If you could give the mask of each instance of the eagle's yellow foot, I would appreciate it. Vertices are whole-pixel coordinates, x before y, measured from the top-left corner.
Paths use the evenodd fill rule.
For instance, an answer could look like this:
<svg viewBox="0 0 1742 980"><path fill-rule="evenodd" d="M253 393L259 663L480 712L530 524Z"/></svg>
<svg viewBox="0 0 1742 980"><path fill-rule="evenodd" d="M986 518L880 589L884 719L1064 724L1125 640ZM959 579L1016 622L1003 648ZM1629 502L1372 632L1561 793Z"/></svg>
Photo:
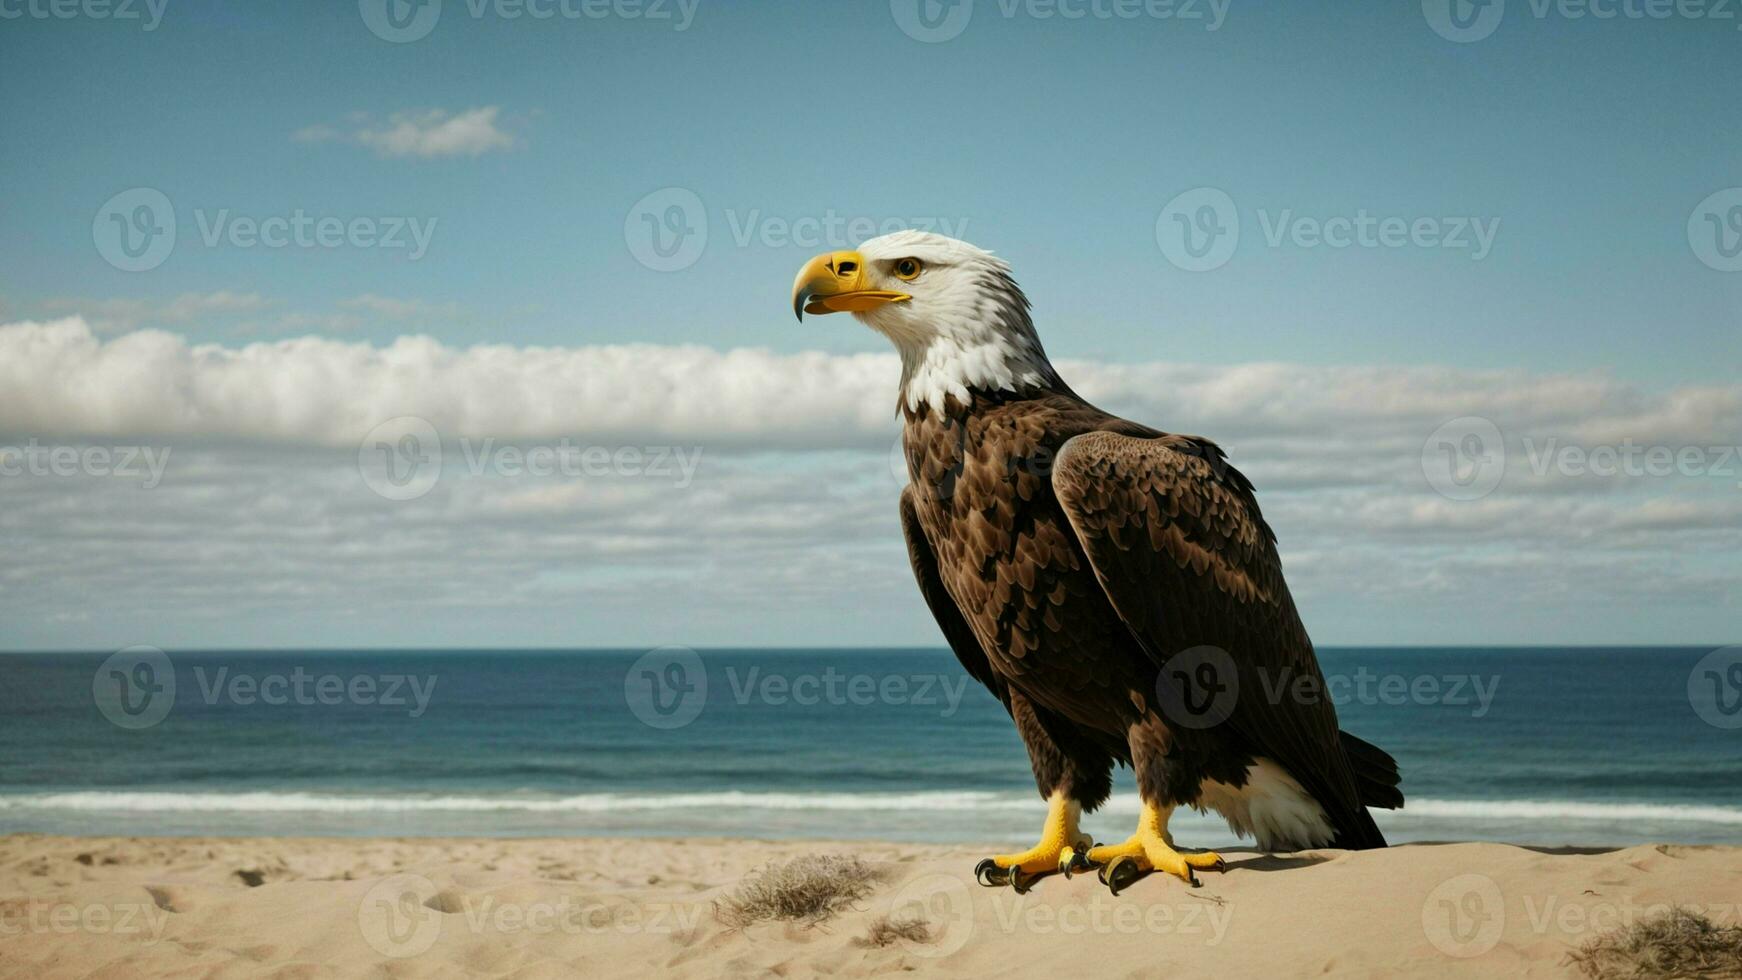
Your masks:
<svg viewBox="0 0 1742 980"><path fill-rule="evenodd" d="M997 855L981 861L975 870L976 879L983 885L991 887L1009 885L1019 892L1026 892L1035 880L1047 874L1062 872L1067 876L1090 867L1086 856L1093 841L1077 829L1081 805L1056 791L1049 801L1049 810L1039 843L1024 852Z"/></svg>
<svg viewBox="0 0 1742 980"><path fill-rule="evenodd" d="M1173 875L1196 887L1195 870L1222 870L1225 866L1223 859L1214 852L1182 853L1174 849L1166 827L1172 808L1157 807L1146 802L1135 834L1123 843L1092 848L1088 855L1089 862L1097 866L1099 879L1116 895L1128 885L1150 871L1159 871Z"/></svg>

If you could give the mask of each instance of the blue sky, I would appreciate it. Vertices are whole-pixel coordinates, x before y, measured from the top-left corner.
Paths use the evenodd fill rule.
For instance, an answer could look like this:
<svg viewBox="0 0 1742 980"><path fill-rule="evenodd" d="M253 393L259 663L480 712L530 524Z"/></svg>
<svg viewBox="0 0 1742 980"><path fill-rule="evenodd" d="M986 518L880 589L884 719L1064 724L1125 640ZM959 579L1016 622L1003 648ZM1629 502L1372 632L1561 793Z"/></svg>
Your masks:
<svg viewBox="0 0 1742 980"><path fill-rule="evenodd" d="M425 328L442 340L558 344L645 341L873 351L880 341L835 321L797 330L780 316L792 268L815 248L735 247L726 215L932 217L966 223L967 236L1010 257L1037 302L1055 356L1440 364L1556 370L1599 369L1661 382L1734 377L1741 362L1742 282L1702 266L1686 245L1685 219L1702 197L1742 180L1742 137L1726 77L1742 45L1736 22L1537 19L1521 0L1490 38L1456 45L1433 33L1417 4L1232 4L1215 32L1198 21L1007 18L988 0L953 41L925 45L902 34L885 3L700 3L687 30L644 19L476 19L456 0L422 41L391 45L367 31L355 3L225 4L170 0L154 32L112 20L17 20L4 24L0 79L6 90L0 285L14 308L51 298L246 289L316 312L359 292L460 303L482 315ZM91 249L90 216L114 192L156 186L185 210L419 216L439 222L427 256L185 248L148 276L112 270ZM1445 250L1264 248L1254 213L1470 216L1501 221L1492 254L1479 261ZM360 111L381 119L409 109L497 106L515 148L476 157L393 159L349 145L293 143L292 133ZM1248 228L1237 260L1209 275L1178 271L1155 248L1154 215L1175 194L1200 185L1224 189L1241 205ZM623 217L642 194L666 185L693 189L711 213L713 240L701 260L681 273L650 272L622 247ZM395 326L379 323L359 335L385 340Z"/></svg>
<svg viewBox="0 0 1742 980"><path fill-rule="evenodd" d="M1597 17L1507 0L1492 34L1460 44L1434 30L1435 3L1227 5L1220 22L1152 16L1039 17L1049 7L1006 0L931 9L972 13L958 36L928 44L903 33L895 3L698 2L690 22L638 16L507 18L498 5L445 0L427 37L393 44L370 31L359 3L254 4L167 0L160 23L37 16L27 0L1 1L0 52L0 323L79 315L106 345L139 328L162 328L185 344L239 348L310 335L375 349L420 334L452 353L483 343L525 350L637 343L838 355L886 352L885 342L842 317L793 324L787 302L792 273L811 253L852 241L786 242L785 223L807 220L936 221L1013 262L1052 356L1091 364L1292 365L1302 386L1333 384L1361 366L1429 370L1464 401L1440 414L1506 415L1486 405L1571 374L1604 392L1525 412L1508 429L1619 441L1633 429L1582 430L1584 412L1634 418L1641 440L1733 445L1732 410L1676 415L1690 386L1727 406L1742 365L1742 275L1714 268L1689 235L1707 196L1742 184L1742 141L1731 82L1742 41L1738 19ZM1699 579L1698 600L1630 619L1659 600L1630 591L1471 622L1458 616L1484 572L1445 584L1445 562L1471 557L1455 539L1409 539L1387 553L1418 577L1373 620L1374 595L1337 587L1331 499L1275 505L1324 576L1311 590L1329 642L1569 642L1615 636L1703 642L1734 619L1734 559L1663 544L1654 559ZM396 639L336 622L335 598L262 605L165 629L169 642L270 643L266 622L333 642L578 642L552 608L596 610L600 643L677 642L644 627L653 611L588 593L585 582L643 572L604 560L529 573L551 590L538 614L463 611ZM931 642L934 634L909 593L889 516L843 581L878 568L878 603L900 603L896 618L823 592L806 609L745 609L743 598L711 593L692 642L825 642L844 616L862 642ZM202 242L199 222L301 213L319 217L421 221L430 231L427 252L361 246L274 249ZM134 187L159 190L174 206L177 247L154 269L126 273L104 259L92 231L107 200ZM1181 269L1157 240L1170 200L1201 187L1225 193L1241 226L1239 249L1212 271ZM1329 247L1266 235L1281 220L1317 223L1360 216L1492 231L1488 246ZM62 625L34 625L18 643L145 643L147 615L91 611L93 588L44 558ZM695 195L709 228L700 255L673 272L639 261L634 233L645 196L667 187ZM1109 402L1163 428L1204 430L1264 470L1265 404L1242 415L1129 391ZM259 444L335 445L341 438L286 436L298 413L263 409L265 436L176 429L178 450L248 483ZM114 393L92 389L61 417L0 413L4 435L120 442L153 432L69 420ZM1594 487L1601 506L1734 505L1721 480ZM793 433L721 453L719 473L782 474L835 461L731 456L829 440ZM885 432L872 421L824 450L857 450L881 468ZM1405 462L1434 425L1400 409L1395 441ZM727 502L759 501L776 489L720 478ZM679 428L624 424L614 437L686 438ZM108 500L123 524L168 504ZM82 538L77 517L49 517L51 537ZM1559 544L1529 554L1546 569L1564 555ZM187 603L224 604L222 591L193 592ZM1580 522L1577 508L1533 519Z"/></svg>

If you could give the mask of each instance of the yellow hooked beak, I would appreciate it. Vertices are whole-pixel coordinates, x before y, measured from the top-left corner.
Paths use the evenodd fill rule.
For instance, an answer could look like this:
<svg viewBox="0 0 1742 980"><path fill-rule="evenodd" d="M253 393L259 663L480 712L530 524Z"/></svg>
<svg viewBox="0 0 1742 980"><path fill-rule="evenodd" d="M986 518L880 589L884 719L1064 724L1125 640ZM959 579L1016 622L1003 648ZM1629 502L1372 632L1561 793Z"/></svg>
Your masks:
<svg viewBox="0 0 1742 980"><path fill-rule="evenodd" d="M801 269L795 280L793 295L793 309L799 321L805 312L819 315L835 312L863 312L887 303L908 300L911 295L890 290L868 288L867 263L858 251L837 251L816 256Z"/></svg>

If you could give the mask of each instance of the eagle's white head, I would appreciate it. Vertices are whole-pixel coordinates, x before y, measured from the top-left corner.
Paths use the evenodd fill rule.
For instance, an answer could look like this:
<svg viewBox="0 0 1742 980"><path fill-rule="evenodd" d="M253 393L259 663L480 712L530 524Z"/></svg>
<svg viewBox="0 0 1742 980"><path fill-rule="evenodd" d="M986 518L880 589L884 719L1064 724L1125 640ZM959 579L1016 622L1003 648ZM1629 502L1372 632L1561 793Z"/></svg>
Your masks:
<svg viewBox="0 0 1742 980"><path fill-rule="evenodd" d="M973 390L1023 392L1059 384L1029 317L1029 304L1003 260L971 244L932 233L905 230L865 241L857 250L823 253L806 264L795 279L793 298L795 315L848 312L893 341L902 359L901 402L910 413L925 405L942 412L948 396L966 404Z"/></svg>

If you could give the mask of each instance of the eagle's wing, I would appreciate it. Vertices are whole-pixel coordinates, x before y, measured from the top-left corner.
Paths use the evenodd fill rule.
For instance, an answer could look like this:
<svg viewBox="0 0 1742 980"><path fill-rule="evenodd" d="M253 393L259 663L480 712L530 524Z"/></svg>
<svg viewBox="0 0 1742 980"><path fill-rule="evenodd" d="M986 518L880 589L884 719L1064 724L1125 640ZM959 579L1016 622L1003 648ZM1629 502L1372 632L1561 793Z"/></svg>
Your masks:
<svg viewBox="0 0 1742 980"><path fill-rule="evenodd" d="M913 571L924 599L954 652L969 674L988 688L1009 708L1009 696L1006 682L992 670L987 655L953 599L947 592L938 573L935 555L923 531L913 499L914 489L910 484L902 491L900 507L902 525Z"/></svg>
<svg viewBox="0 0 1742 980"><path fill-rule="evenodd" d="M1335 710L1324 690L1312 646L1284 582L1272 532L1262 518L1249 482L1225 462L1221 449L1207 440L1174 434L1143 438L1098 430L1073 437L1059 451L1051 484L1108 599L1158 669L1176 654L1205 644L1225 651L1236 666L1239 683L1225 722L1253 753L1276 760L1320 802L1335 827L1360 837L1359 827L1370 826L1340 740ZM1317 700L1273 696L1269 693L1306 675L1321 683Z"/></svg>

